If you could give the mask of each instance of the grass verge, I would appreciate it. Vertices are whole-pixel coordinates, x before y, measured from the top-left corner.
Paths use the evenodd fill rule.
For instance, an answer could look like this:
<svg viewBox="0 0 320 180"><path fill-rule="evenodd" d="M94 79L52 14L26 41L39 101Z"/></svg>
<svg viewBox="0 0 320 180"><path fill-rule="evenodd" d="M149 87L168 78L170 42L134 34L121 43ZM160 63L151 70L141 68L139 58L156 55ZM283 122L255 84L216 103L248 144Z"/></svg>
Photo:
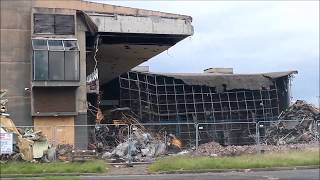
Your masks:
<svg viewBox="0 0 320 180"><path fill-rule="evenodd" d="M76 162L63 162L41 163L19 162L12 162L4 164L0 164L0 169L1 174L29 174L50 173L101 173L106 172L108 168L107 164L103 161L99 160L94 160L96 161Z"/></svg>
<svg viewBox="0 0 320 180"><path fill-rule="evenodd" d="M198 170L221 169L242 169L257 168L280 167L305 166L310 165L320 165L319 153L319 149L308 149L310 150L298 151L293 151L278 153L271 153L251 155L246 155L231 157L207 157L199 156L201 157L181 156L169 157L160 159L153 164L149 166L149 171L152 172L170 171L189 170Z"/></svg>

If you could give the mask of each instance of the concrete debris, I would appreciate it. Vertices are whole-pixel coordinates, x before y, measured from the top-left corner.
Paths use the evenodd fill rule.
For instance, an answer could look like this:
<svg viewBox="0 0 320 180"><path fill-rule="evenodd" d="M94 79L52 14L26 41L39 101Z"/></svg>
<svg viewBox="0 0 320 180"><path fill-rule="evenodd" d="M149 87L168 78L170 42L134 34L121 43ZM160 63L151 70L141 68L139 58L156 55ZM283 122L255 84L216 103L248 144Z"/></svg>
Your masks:
<svg viewBox="0 0 320 180"><path fill-rule="evenodd" d="M96 142L93 143L97 150L100 154L102 159L106 159L113 162L123 162L127 160L131 156L133 161L151 161L156 157L167 153L169 148L174 147L180 151L182 146L182 141L177 138L174 134L167 134L156 132L152 132L144 127L139 121L134 113L128 108L118 108L109 111L104 117L105 122L113 122L114 126L106 126L102 124L97 124L95 128L95 132ZM129 143L128 139L128 126L134 124L132 132Z"/></svg>
<svg viewBox="0 0 320 180"><path fill-rule="evenodd" d="M303 120L307 119L312 120L320 120L320 118L319 109L315 107L311 104L309 104L306 102L302 100L298 100L286 110L282 112L279 116L279 119L288 120Z"/></svg>
<svg viewBox="0 0 320 180"><path fill-rule="evenodd" d="M218 156L232 156L239 155L245 153L252 154L250 153L255 153L257 152L255 146L223 146L218 143L213 141L214 142L210 142L203 144L201 144L195 152L195 154L198 154L210 156L210 155L215 154Z"/></svg>
<svg viewBox="0 0 320 180"><path fill-rule="evenodd" d="M311 121L307 119L305 119L299 123L295 122L286 121L280 120L278 122L274 123L269 127L266 128L266 130L262 143L267 144L276 145L293 144L300 143L305 142L303 143L313 142L317 141L319 138L319 133L317 130L317 126L316 122Z"/></svg>
<svg viewBox="0 0 320 180"><path fill-rule="evenodd" d="M59 144L56 148L57 159L59 160L66 161L70 161L72 160L72 156L73 146L69 144Z"/></svg>
<svg viewBox="0 0 320 180"><path fill-rule="evenodd" d="M6 132L15 134L14 135L14 143L13 147L14 153L10 155L2 155L1 154L0 159L5 161L12 160L20 160L20 157L22 160L29 161L37 161L48 162L50 158L52 160L53 160L55 155L55 151L52 151L52 147L48 142L46 136L40 131L35 132L31 129L26 128L25 130L17 129L12 120L9 118L5 116L0 115L1 128Z"/></svg>
<svg viewBox="0 0 320 180"><path fill-rule="evenodd" d="M151 133L142 131L141 129L135 127L134 129L135 129L132 134L131 141L126 141L118 145L110 152L106 152L105 151L101 158L108 159L115 159L116 161L123 160L127 159L131 154L132 158L132 161L150 161L154 159L156 157L165 154L167 146L164 141L161 140L154 137Z"/></svg>
<svg viewBox="0 0 320 180"><path fill-rule="evenodd" d="M92 146L92 149L98 150L96 151L100 153L103 152L110 151L120 143L121 143L125 142L128 137L128 128L125 126L106 126L102 124L97 124L94 129L94 142L89 146Z"/></svg>
<svg viewBox="0 0 320 180"><path fill-rule="evenodd" d="M178 153L177 154L177 155L181 155L188 154L190 152L188 150L184 150Z"/></svg>
<svg viewBox="0 0 320 180"><path fill-rule="evenodd" d="M319 135L318 128L319 124L315 123L320 119L319 113L319 109L318 109L302 100L298 100L285 111L280 114L279 118L281 119L274 123L266 127L263 143L268 144L274 145L278 145L298 143L302 143L302 142L306 143L316 141L319 139Z"/></svg>
<svg viewBox="0 0 320 180"><path fill-rule="evenodd" d="M108 159L112 157L112 153L108 152L104 152L106 153L103 153L102 158L104 159Z"/></svg>
<svg viewBox="0 0 320 180"><path fill-rule="evenodd" d="M210 143L201 144L196 151L190 151L190 154L194 155L198 155L213 156L213 157L220 156L236 156L246 154L256 154L258 149L256 145L252 145L234 146L235 145L227 146L222 146L218 143L214 142L208 142ZM303 143L305 144L300 144L280 145L261 145L261 151L264 152L281 152L291 150L300 150L310 148L317 148L320 146L316 143Z"/></svg>

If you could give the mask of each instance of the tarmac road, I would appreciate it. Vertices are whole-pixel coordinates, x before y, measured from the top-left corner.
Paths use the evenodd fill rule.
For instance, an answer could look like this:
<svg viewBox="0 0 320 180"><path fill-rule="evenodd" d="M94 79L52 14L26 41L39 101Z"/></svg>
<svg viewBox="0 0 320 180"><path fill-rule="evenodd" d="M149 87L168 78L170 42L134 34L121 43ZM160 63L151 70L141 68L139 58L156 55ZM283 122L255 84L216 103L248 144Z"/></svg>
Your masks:
<svg viewBox="0 0 320 180"><path fill-rule="evenodd" d="M320 180L320 173L319 169L305 169L303 170L292 170L270 171L248 172L238 172L216 173L207 173L185 174L170 174L148 175L127 175L105 176L83 176L80 178L87 180L146 180L150 180L148 179L157 180Z"/></svg>

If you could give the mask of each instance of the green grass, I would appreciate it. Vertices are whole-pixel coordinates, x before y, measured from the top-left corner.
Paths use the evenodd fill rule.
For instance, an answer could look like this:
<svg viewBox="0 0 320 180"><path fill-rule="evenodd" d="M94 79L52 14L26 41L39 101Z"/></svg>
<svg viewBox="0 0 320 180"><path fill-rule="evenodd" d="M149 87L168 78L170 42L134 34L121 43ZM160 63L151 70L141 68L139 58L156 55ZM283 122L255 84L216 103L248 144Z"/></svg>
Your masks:
<svg viewBox="0 0 320 180"><path fill-rule="evenodd" d="M181 156L169 157L160 159L153 164L148 167L150 172L166 171L189 170L197 170L220 169L241 169L256 168L279 167L301 166L312 165L320 165L319 153L319 149L308 149L310 150L298 151L293 151L278 153L271 153L251 155L246 155L230 157L207 157L199 156L201 157Z"/></svg>
<svg viewBox="0 0 320 180"><path fill-rule="evenodd" d="M63 162L41 163L19 162L12 162L0 165L1 174L28 174L49 173L99 173L106 172L108 167L106 163L104 161L96 160L95 161L77 162L67 162L69 163Z"/></svg>

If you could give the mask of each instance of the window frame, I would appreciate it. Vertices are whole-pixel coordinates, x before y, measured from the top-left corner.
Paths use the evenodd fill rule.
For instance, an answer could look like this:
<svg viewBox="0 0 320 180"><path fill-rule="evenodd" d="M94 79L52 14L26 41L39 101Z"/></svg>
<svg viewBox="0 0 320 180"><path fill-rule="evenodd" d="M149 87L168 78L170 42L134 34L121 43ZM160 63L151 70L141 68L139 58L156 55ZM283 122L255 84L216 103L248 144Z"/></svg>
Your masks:
<svg viewBox="0 0 320 180"><path fill-rule="evenodd" d="M34 35L61 35L63 36L76 35L76 17L74 14L70 14L54 13L48 13L34 12L32 16L32 24L33 30L32 30ZM53 20L52 28L52 32L40 32L36 31L36 19L35 19L38 14L40 19L41 15L48 16L52 16ZM57 18L59 16L68 16L72 17L72 22L74 23L70 23L70 26L63 26L66 27L72 27L72 32L68 33L57 32L57 21L58 23Z"/></svg>
<svg viewBox="0 0 320 180"><path fill-rule="evenodd" d="M78 42L78 40L74 38L33 38L31 39L32 45L32 81L39 82L43 81L56 82L60 81L65 82L79 82L80 80L80 50ZM56 80L50 79L50 52L63 52L63 65L64 69L63 78L62 80ZM47 67L47 71L48 69L47 75L47 79L45 80L36 78L36 73L35 69L36 65L35 60L35 52L37 51L47 51L47 60L48 58ZM65 69L66 63L66 52L76 52L78 57L76 63L77 63L78 71L75 79L71 80L70 79L66 79L66 67ZM51 40L62 41L62 45L63 49L58 50L54 49L55 50L50 50L49 41ZM42 48L44 49L35 48L34 41L35 40L42 40L46 41L47 47L46 49ZM71 50L65 48L65 41L75 41L76 47L76 48Z"/></svg>

